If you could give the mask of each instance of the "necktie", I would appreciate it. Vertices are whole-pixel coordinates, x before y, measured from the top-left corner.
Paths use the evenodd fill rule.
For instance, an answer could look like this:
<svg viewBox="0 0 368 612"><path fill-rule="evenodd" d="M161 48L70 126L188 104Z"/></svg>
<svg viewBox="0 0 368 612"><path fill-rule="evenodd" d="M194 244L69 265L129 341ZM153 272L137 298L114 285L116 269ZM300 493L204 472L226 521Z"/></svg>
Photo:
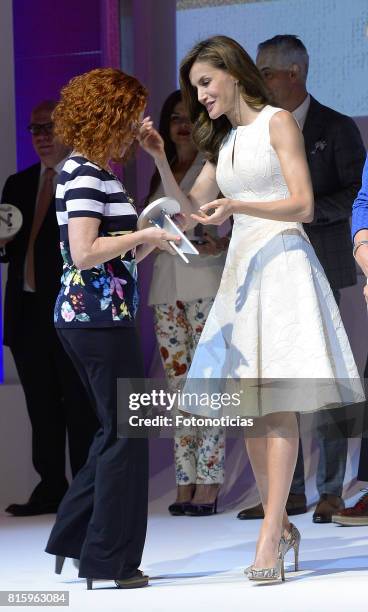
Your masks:
<svg viewBox="0 0 368 612"><path fill-rule="evenodd" d="M27 284L33 291L36 289L35 282L34 257L34 250L35 242L53 197L54 191L53 179L56 173L53 168L46 168L45 172L43 173L41 186L38 197L30 235L27 252L26 261L26 271L25 275Z"/></svg>

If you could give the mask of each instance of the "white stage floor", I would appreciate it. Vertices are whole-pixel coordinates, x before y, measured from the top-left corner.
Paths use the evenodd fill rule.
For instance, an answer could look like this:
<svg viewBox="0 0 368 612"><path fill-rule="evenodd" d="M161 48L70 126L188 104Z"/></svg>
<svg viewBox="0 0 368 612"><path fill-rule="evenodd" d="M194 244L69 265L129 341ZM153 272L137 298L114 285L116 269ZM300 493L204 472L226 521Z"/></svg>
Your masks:
<svg viewBox="0 0 368 612"><path fill-rule="evenodd" d="M69 610L81 612L85 610L126 610L130 612L234 612L238 611L297 612L364 612L368 610L367 590L368 578L368 527L341 527L334 525L314 525L311 520L312 512L293 518L302 534L301 555L301 570L297 574L288 570L285 584L263 585L249 583L243 573L243 568L251 562L260 521L237 521L233 511L202 518L172 517L157 508L157 502L151 505L148 532L142 567L151 577L150 587L138 590L127 591L115 589L112 582L97 582L93 591L86 591L85 582L77 577L77 571L70 560L66 561L63 574L59 576L53 574L53 557L42 552L54 519L54 515L26 518L0 517L1 547L0 590L68 590L70 599ZM160 508L164 508L171 499L160 499Z"/></svg>

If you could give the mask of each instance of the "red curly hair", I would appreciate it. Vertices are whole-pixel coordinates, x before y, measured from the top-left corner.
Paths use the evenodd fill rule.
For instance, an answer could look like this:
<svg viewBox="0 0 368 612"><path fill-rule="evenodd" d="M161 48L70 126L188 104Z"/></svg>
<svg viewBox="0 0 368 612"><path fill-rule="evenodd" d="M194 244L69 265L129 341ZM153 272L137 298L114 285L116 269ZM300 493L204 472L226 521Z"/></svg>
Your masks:
<svg viewBox="0 0 368 612"><path fill-rule="evenodd" d="M73 148L92 161L105 168L109 160L121 161L123 146L129 146L123 157L126 158L134 140L134 132L136 128L136 124L145 106L148 92L135 77L128 75L117 69L111 68L98 68L73 78L69 82L61 91L61 98L53 112L54 132L64 144Z"/></svg>

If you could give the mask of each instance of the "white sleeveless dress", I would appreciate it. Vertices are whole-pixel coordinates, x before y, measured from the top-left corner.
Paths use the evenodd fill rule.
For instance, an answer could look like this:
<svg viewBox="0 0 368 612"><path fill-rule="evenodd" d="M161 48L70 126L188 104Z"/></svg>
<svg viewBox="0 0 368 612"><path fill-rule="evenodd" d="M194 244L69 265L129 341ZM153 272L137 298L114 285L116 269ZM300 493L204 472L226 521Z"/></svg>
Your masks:
<svg viewBox="0 0 368 612"><path fill-rule="evenodd" d="M264 390L248 394L242 412L251 415L261 415L280 410L305 412L363 400L363 394L357 370L347 336L329 284L301 223L269 220L235 213L233 230L220 286L196 350L184 390L194 391L194 379L250 379L260 381L287 381L286 385L261 385ZM289 193L277 156L270 143L269 124L271 117L282 109L266 106L251 124L233 129L220 149L216 175L219 188L225 197L246 201L271 201L287 198ZM185 407L186 411L207 415L207 409ZM198 381L197 390L204 384Z"/></svg>

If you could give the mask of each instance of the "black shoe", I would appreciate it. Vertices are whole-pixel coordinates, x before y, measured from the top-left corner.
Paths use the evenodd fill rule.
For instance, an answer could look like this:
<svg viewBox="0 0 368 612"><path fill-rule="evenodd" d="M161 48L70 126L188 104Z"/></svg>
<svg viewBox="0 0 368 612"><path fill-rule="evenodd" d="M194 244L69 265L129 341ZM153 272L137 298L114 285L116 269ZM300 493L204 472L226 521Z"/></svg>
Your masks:
<svg viewBox="0 0 368 612"><path fill-rule="evenodd" d="M149 581L149 576L143 574L142 570L137 570L135 574L129 578L121 579L116 579L115 583L118 588L124 589L141 588L147 586ZM87 590L92 590L93 584L93 578L86 578Z"/></svg>
<svg viewBox="0 0 368 612"><path fill-rule="evenodd" d="M4 511L17 517L32 516L39 515L43 514L56 513L60 502L44 502L33 500L35 501L30 500L30 501L24 504L10 504Z"/></svg>
<svg viewBox="0 0 368 612"><path fill-rule="evenodd" d="M286 505L286 511L289 517L290 516L306 513L307 511L306 497L305 494L296 494L290 493ZM264 514L263 507L260 502L258 505L242 510L238 513L237 518L241 520L260 519L264 519Z"/></svg>
<svg viewBox="0 0 368 612"><path fill-rule="evenodd" d="M237 518L241 520L259 519L263 519L264 517L264 513L262 504L261 503L253 507L241 510L237 515Z"/></svg>
<svg viewBox="0 0 368 612"><path fill-rule="evenodd" d="M65 560L65 556L56 556L55 561L55 573L57 574L61 574Z"/></svg>
<svg viewBox="0 0 368 612"><path fill-rule="evenodd" d="M298 494L290 493L286 505L286 511L288 516L292 516L305 513L307 512L307 502L305 494Z"/></svg>
<svg viewBox="0 0 368 612"><path fill-rule="evenodd" d="M61 575L66 556L58 556L58 554L55 558L55 573ZM78 570L79 568L80 563L79 559L72 558L72 562L73 560L73 564Z"/></svg>
<svg viewBox="0 0 368 612"><path fill-rule="evenodd" d="M217 497L216 500L212 503L193 504L193 503L188 504L188 506L185 511L184 514L188 516L209 516L217 513Z"/></svg>
<svg viewBox="0 0 368 612"><path fill-rule="evenodd" d="M184 515L185 514L185 510L191 505L190 502L175 502L168 507L168 511L169 511L171 515L176 516Z"/></svg>

